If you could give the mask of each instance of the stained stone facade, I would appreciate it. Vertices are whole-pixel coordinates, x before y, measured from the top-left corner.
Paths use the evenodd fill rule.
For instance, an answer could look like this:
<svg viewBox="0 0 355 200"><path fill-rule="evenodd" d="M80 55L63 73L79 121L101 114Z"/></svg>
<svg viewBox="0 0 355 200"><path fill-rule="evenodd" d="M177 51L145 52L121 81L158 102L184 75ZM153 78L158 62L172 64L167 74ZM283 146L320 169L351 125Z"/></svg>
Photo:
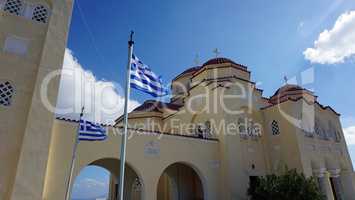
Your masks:
<svg viewBox="0 0 355 200"><path fill-rule="evenodd" d="M339 118L339 114L330 107L321 104L313 92L296 85L285 84L270 97L263 96L263 92L251 79L251 73L247 67L225 58L215 58L207 61L202 65L187 69L172 80L172 97L168 100L147 100L129 114L129 137L127 148L127 166L125 184L125 199L165 200L182 199L235 199L239 200L248 199L247 192L250 181L256 176L282 172L285 166L296 169L309 177L315 177L322 192L329 200L344 199L350 200L354 198L354 173ZM0 50L0 126L0 195L0 199L23 200L43 199L48 200L64 200L70 169L71 156L75 141L77 121L56 118L44 105L45 99L54 106L57 98L59 77L49 84L46 98L41 97L40 92L43 81L49 73L61 68L68 34L68 26L73 2L67 0L0 0ZM122 117L112 126L108 126L108 140L98 142L81 142L78 147L74 173L75 178L84 167L91 165L100 166L111 172L109 199L115 199L117 192L117 179L120 175L119 169Z"/></svg>

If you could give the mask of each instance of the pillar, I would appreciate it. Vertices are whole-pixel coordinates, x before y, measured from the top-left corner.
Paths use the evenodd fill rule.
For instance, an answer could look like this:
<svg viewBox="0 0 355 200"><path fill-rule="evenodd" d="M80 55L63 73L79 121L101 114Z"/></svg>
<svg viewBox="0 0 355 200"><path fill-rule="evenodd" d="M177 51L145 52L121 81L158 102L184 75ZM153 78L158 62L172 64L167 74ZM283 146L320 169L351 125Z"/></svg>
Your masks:
<svg viewBox="0 0 355 200"><path fill-rule="evenodd" d="M354 186L353 173L351 170L342 170L339 177L341 186L342 187L343 197L345 199L350 199L354 198L355 194Z"/></svg>
<svg viewBox="0 0 355 200"><path fill-rule="evenodd" d="M313 172L318 181L319 187L321 192L326 198L326 200L334 200L333 194L330 181L329 180L329 175L328 171L327 173L325 168L321 168L323 169L315 170Z"/></svg>
<svg viewBox="0 0 355 200"><path fill-rule="evenodd" d="M331 182L333 186L333 194L336 198L334 199L339 200L344 200L342 187L341 183L340 174L341 170L340 169L336 169L334 170L329 170Z"/></svg>

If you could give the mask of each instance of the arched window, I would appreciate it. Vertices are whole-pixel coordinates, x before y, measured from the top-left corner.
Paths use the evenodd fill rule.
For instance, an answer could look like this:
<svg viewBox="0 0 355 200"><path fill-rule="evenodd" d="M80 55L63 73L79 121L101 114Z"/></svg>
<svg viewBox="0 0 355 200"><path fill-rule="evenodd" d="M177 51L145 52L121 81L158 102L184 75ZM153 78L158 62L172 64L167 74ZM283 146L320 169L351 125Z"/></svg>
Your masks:
<svg viewBox="0 0 355 200"><path fill-rule="evenodd" d="M338 131L336 131L336 142L340 142L342 138L341 135L342 134Z"/></svg>
<svg viewBox="0 0 355 200"><path fill-rule="evenodd" d="M328 124L328 129L327 134L328 132L328 137L332 138L335 142L337 138L337 134L333 124L329 119Z"/></svg>
<svg viewBox="0 0 355 200"><path fill-rule="evenodd" d="M22 10L23 4L22 0L7 0L4 7L4 11L11 13L11 14L20 15Z"/></svg>
<svg viewBox="0 0 355 200"><path fill-rule="evenodd" d="M277 121L273 120L271 124L272 135L279 135L280 133L280 131L279 126Z"/></svg>
<svg viewBox="0 0 355 200"><path fill-rule="evenodd" d="M322 133L321 134L320 122L318 118L316 118L315 121L314 130L317 136L318 135L320 137Z"/></svg>
<svg viewBox="0 0 355 200"><path fill-rule="evenodd" d="M212 135L212 131L211 122L210 121L206 121L205 124L205 137L212 137L213 133Z"/></svg>
<svg viewBox="0 0 355 200"><path fill-rule="evenodd" d="M132 190L135 192L141 192L142 190L142 184L139 178L138 177L136 178L135 179L132 186Z"/></svg>
<svg viewBox="0 0 355 200"><path fill-rule="evenodd" d="M9 81L1 82L0 80L0 105L5 106L9 106L11 105L11 101L14 93L14 88Z"/></svg>
<svg viewBox="0 0 355 200"><path fill-rule="evenodd" d="M238 121L238 126L239 134L242 136L247 136L246 126L245 119L243 118L239 118Z"/></svg>
<svg viewBox="0 0 355 200"><path fill-rule="evenodd" d="M47 7L42 5L37 5L33 10L32 20L34 20L38 22L45 23L47 22L48 18L49 12Z"/></svg>

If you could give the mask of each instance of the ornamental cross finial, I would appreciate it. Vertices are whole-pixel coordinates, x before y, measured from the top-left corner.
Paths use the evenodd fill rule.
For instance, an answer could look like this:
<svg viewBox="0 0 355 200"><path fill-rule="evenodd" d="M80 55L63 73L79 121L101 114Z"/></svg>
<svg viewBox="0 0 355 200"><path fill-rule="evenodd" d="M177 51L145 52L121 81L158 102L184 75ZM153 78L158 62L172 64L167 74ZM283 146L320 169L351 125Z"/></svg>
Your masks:
<svg viewBox="0 0 355 200"><path fill-rule="evenodd" d="M288 78L285 74L284 79L286 85L288 81Z"/></svg>
<svg viewBox="0 0 355 200"><path fill-rule="evenodd" d="M213 54L214 52L216 59L220 54L220 52L218 48L216 48L213 50Z"/></svg>

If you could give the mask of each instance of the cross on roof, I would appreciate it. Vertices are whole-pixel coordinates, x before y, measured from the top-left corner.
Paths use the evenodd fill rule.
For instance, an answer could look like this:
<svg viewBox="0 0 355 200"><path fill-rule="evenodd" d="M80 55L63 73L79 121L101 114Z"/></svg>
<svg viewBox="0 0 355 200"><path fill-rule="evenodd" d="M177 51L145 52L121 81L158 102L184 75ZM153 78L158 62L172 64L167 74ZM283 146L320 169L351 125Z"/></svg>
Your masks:
<svg viewBox="0 0 355 200"><path fill-rule="evenodd" d="M219 49L217 48L216 47L213 51L213 53L214 53L216 58L219 57L220 53Z"/></svg>
<svg viewBox="0 0 355 200"><path fill-rule="evenodd" d="M284 79L286 85L288 81L288 78L285 74Z"/></svg>

